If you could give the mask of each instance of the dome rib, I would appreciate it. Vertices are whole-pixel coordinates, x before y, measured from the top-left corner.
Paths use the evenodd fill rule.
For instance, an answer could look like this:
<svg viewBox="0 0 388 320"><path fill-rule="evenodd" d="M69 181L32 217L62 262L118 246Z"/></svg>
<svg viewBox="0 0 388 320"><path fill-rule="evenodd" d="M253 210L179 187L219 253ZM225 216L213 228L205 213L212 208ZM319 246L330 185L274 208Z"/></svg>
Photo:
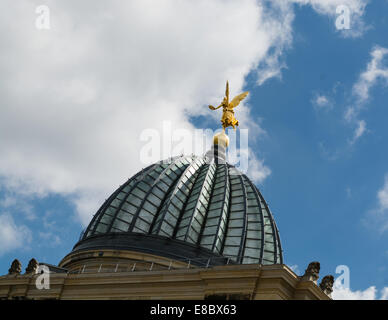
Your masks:
<svg viewBox="0 0 388 320"><path fill-rule="evenodd" d="M150 194L154 194L154 192L159 192L162 190L163 195L161 201L156 204L153 202L151 198L148 198L146 204L152 208L152 212L153 218L149 220L146 232L148 233L152 232L151 224L154 223L153 227L160 222L165 222L160 213L161 209L170 201L172 193L174 189L179 182L182 176L182 174L190 164L193 160L189 157L183 157L175 161L160 177L157 184L155 184L155 188L151 190ZM148 209L142 208L139 217L144 218L148 215L147 210ZM167 224L159 230L159 233L166 232L168 225ZM141 230L137 229L133 229L134 232L142 232ZM169 226L170 230L173 226ZM158 206L157 209L153 207Z"/></svg>
<svg viewBox="0 0 388 320"><path fill-rule="evenodd" d="M280 244L280 240L278 236L278 231L275 222L267 204L260 192L253 184L248 177L244 175L245 179L250 185L254 193L260 204L259 209L260 209L260 213L262 220L262 226L261 230L262 236L262 241L263 243L261 247L260 258L261 261L268 260L264 255L264 253L269 251L267 247L268 244L274 244L274 249L273 253L274 258L272 263L283 263L278 261L278 260L282 261L282 256L276 245ZM271 228L271 232L266 232L264 227L268 226L268 221Z"/></svg>
<svg viewBox="0 0 388 320"><path fill-rule="evenodd" d="M231 174L230 180L231 186L231 200L229 212L229 216L222 254L236 260L240 263L242 251L245 239L246 231L246 216L247 208L245 187L240 174L234 167L231 167L229 171Z"/></svg>
<svg viewBox="0 0 388 320"><path fill-rule="evenodd" d="M242 175L240 172L239 175L240 183L241 183L244 194L244 205L243 224L243 233L242 233L240 249L238 255L238 262L241 264L244 256L245 246L247 231L247 218L248 210L247 197L247 193L244 182L243 183Z"/></svg>
<svg viewBox="0 0 388 320"><path fill-rule="evenodd" d="M277 263L283 264L283 260L282 249L280 238L279 232L277 227L276 224L275 220L273 218L273 222L276 235L277 241L277 243L278 251L276 264Z"/></svg>
<svg viewBox="0 0 388 320"><path fill-rule="evenodd" d="M265 207L268 217L271 226L272 232L268 233L268 235L272 235L273 242L274 248L274 255L275 261L272 263L283 263L282 253L280 249L280 240L278 231L276 226L275 221L269 208L268 205L264 199L264 198L260 192L256 187L255 190L260 196L262 200L261 202ZM265 249L265 244L264 246L264 251Z"/></svg>
<svg viewBox="0 0 388 320"><path fill-rule="evenodd" d="M205 161L203 161L196 172L189 177L191 178L192 176L193 180L190 184L190 188L188 188L187 193L183 192L181 192L185 195L185 200L181 209L181 210L177 216L176 224L174 229L172 235L173 238L177 239L177 235L180 229L179 228L181 224L181 222L185 212L186 212L186 208L192 194L192 192L195 188L195 185L200 177L202 173L207 167L207 165Z"/></svg>
<svg viewBox="0 0 388 320"><path fill-rule="evenodd" d="M85 232L85 235L88 236L94 234L96 231L97 226L103 216L103 212L107 209L116 197L126 188L132 184L131 192L130 190L128 193L128 197L138 181L137 179L146 172L149 172L150 170L155 168L158 164L153 164L149 166L140 171L132 177L124 184L117 189L104 203L94 216L91 222Z"/></svg>
<svg viewBox="0 0 388 320"><path fill-rule="evenodd" d="M174 228L172 236L174 238L176 238L179 227L181 223L181 221L192 193L194 189L195 184L199 178L202 172L206 167L208 165L204 164L189 178L193 178L193 181L190 180L190 187L186 186L186 182L182 182L187 188L187 193L183 192L182 192L185 196L185 200L182 207L181 211L178 215L175 228Z"/></svg>
<svg viewBox="0 0 388 320"><path fill-rule="evenodd" d="M222 247L224 240L224 233L227 221L227 214L229 206L229 200L230 198L229 193L230 187L228 175L228 166L224 164L218 164L216 171L215 182L212 191L212 197L210 201L204 228L203 235L201 242L201 245L213 251L220 253L222 252ZM210 228L216 226L215 232L212 232ZM217 205L221 200L221 206L217 209ZM220 199L218 197L222 195Z"/></svg>
<svg viewBox="0 0 388 320"><path fill-rule="evenodd" d="M215 164L212 160L211 164L207 165L206 171L201 171L195 184L194 183L193 190L197 188L196 183L200 182L198 190L198 194L194 200L195 203L193 208L188 210L185 207L185 209L176 234L176 238L180 240L187 241L193 243L197 243L204 219L204 216L208 208L211 190L206 189L206 183L211 188L214 175L215 168ZM188 224L182 227L182 222L186 219L188 219ZM202 181L200 181L202 174L204 176Z"/></svg>
<svg viewBox="0 0 388 320"><path fill-rule="evenodd" d="M129 231L133 232L135 227L139 228L138 227L137 223L142 220L138 220L138 218L144 219L147 220L147 218L151 220L151 222L148 228L147 233L150 229L150 228L152 221L155 216L157 216L157 209L154 214L152 212L146 211L144 209L144 205L146 202L149 196L160 181L167 176L169 179L173 180L173 185L175 185L181 176L177 173L175 179L171 179L172 178L166 174L170 171L175 172L170 169L176 166L175 161L174 161L166 167L154 181L150 187L148 191L144 197L133 218L129 227ZM178 171L181 169L177 167ZM165 194L165 196L168 192L168 190Z"/></svg>
<svg viewBox="0 0 388 320"><path fill-rule="evenodd" d="M148 177L150 173L160 168L160 164L158 167L156 163L156 165L147 170L142 170L142 174L140 175L141 179L136 179L132 182L127 185L122 191L126 190L126 194L122 195L121 202L116 207L113 211L114 211L110 217L109 226L108 224L107 232L117 231L120 232L121 228L125 229L122 231L129 231L130 226L132 222L136 220L135 218L135 212L127 217L129 218L124 225L124 221L121 222L119 215L124 205L128 200L136 189L140 190L145 191L140 188L140 184L149 185ZM150 179L154 179L152 176ZM104 217L102 215L101 219Z"/></svg>
<svg viewBox="0 0 388 320"><path fill-rule="evenodd" d="M122 208L125 203L125 201L122 201L118 207L112 219L108 228L108 230L111 230L118 215L118 214ZM140 182L141 181L145 181L143 182L148 183L144 180L146 179L142 179L133 184L127 194L125 198L125 200L127 200L132 191L137 187ZM153 169L155 169L156 165L155 165L149 169L143 172L143 175L146 176ZM134 215L132 218L132 221L134 221Z"/></svg>
<svg viewBox="0 0 388 320"><path fill-rule="evenodd" d="M185 193L181 191L181 185L185 186L188 190L192 190L192 188L188 188L193 185L195 180L199 173L198 169L193 172L190 170L196 166L198 166L199 169L204 163L203 159L194 159L187 167L182 174L175 185L173 189L171 189L171 193L167 201L163 205L157 219L155 224L151 233L154 234L161 234L162 231L167 236L175 237L176 230L175 232L176 227L179 222L179 214L174 216L173 210L174 211L184 208L187 199L183 200L177 197L177 192L182 192L184 197L187 197ZM169 234L164 227L166 225L165 221L175 220L176 224L175 228L172 226ZM174 203L173 199L177 200L175 202L182 203L182 208L178 208L180 207ZM190 185L189 186L186 185L187 181L190 181ZM193 179L194 181L191 181Z"/></svg>
<svg viewBox="0 0 388 320"><path fill-rule="evenodd" d="M261 200L259 195L256 191L255 187L249 179L244 175L245 180L248 184L254 196L256 201L256 206L254 207L259 209L258 210L260 215L260 219L259 224L260 222L262 226L264 221L264 217L263 212L261 209ZM260 250L259 261L263 261L264 247L264 243L265 239L264 228L263 226L260 228L255 230L255 224L254 224L258 220L254 220L254 223L250 222L252 226L253 225L252 230L260 232L261 237L260 241L261 245L260 246ZM258 240L258 238L257 238L253 238L251 239ZM249 223L249 217L248 219L248 225ZM258 216L254 215L255 218Z"/></svg>

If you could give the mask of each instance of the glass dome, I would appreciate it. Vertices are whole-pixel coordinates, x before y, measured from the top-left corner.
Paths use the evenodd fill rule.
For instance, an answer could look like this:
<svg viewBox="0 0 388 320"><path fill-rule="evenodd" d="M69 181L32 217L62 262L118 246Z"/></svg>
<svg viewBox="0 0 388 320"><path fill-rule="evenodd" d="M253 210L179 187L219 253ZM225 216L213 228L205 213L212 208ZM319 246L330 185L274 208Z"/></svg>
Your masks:
<svg viewBox="0 0 388 320"><path fill-rule="evenodd" d="M260 192L247 176L225 161L222 163L207 156L181 156L158 162L140 171L121 186L110 196L96 213L77 244L73 247L73 251L101 248L109 248L139 251L176 259L191 259L202 262L211 258L219 264L231 263L244 264L252 263L265 264L276 264L283 263L282 252L278 230L269 208Z"/></svg>

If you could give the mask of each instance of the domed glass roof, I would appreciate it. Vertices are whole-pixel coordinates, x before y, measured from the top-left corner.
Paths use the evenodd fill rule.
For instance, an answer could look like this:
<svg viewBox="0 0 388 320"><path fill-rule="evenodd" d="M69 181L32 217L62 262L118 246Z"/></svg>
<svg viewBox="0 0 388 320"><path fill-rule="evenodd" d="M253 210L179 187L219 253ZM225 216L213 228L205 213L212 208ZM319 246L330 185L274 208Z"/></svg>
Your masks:
<svg viewBox="0 0 388 320"><path fill-rule="evenodd" d="M220 163L206 156L182 156L153 164L136 174L114 192L105 202L94 216L73 251L95 248L119 248L146 252L179 259L224 258L233 263L243 264L250 263L272 264L283 263L281 246L277 227L269 209L262 195L248 177L226 162Z"/></svg>

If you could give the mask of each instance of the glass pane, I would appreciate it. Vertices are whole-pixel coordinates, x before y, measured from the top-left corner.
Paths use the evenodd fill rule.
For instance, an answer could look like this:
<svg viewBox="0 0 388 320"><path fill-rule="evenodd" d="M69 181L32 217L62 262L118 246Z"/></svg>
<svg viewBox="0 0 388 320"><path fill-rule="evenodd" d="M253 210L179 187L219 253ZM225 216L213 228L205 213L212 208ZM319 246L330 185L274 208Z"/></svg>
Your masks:
<svg viewBox="0 0 388 320"><path fill-rule="evenodd" d="M129 214L125 212L121 211L120 211L117 216L119 218L122 220L126 221L126 222L130 223L132 219L132 215Z"/></svg>
<svg viewBox="0 0 388 320"><path fill-rule="evenodd" d="M173 229L172 226L168 225L170 224L164 223L163 222L161 229L165 234L169 236L173 233Z"/></svg>
<svg viewBox="0 0 388 320"><path fill-rule="evenodd" d="M153 195L154 191L153 189L153 193L149 194L148 198L147 199L157 207L161 204L161 200L156 196L154 194Z"/></svg>
<svg viewBox="0 0 388 320"><path fill-rule="evenodd" d="M125 202L122 207L121 209L127 211L132 214L135 214L136 210L137 212L137 207L136 207L133 205L126 202Z"/></svg>
<svg viewBox="0 0 388 320"><path fill-rule="evenodd" d="M103 215L101 218L100 222L107 224L111 224L109 223L111 222L113 218L111 216L107 215Z"/></svg>
<svg viewBox="0 0 388 320"><path fill-rule="evenodd" d="M237 228L233 229L228 229L228 236L241 236L242 234L242 228Z"/></svg>
<svg viewBox="0 0 388 320"><path fill-rule="evenodd" d="M136 195L137 196L142 199L143 198L145 197L146 193L139 188L135 188L132 192L132 194Z"/></svg>
<svg viewBox="0 0 388 320"><path fill-rule="evenodd" d="M126 231L128 230L129 226L129 224L122 221L116 219L113 224L113 227L125 232Z"/></svg>
<svg viewBox="0 0 388 320"><path fill-rule="evenodd" d="M99 223L96 230L97 232L104 233L107 231L108 227L109 226L102 223Z"/></svg>
<svg viewBox="0 0 388 320"><path fill-rule="evenodd" d="M125 198L126 197L126 193L122 192L121 192L117 195L117 199L121 200Z"/></svg>
<svg viewBox="0 0 388 320"><path fill-rule="evenodd" d="M156 213L157 209L156 206L155 206L152 204L147 200L143 205L143 208L150 212L151 213Z"/></svg>
<svg viewBox="0 0 388 320"><path fill-rule="evenodd" d="M127 202L129 202L134 205L138 207L139 207L142 201L138 198L133 195L131 195L127 198Z"/></svg>
<svg viewBox="0 0 388 320"><path fill-rule="evenodd" d="M247 239L246 242L246 247L256 248L260 248L261 246L261 241L259 240L255 240Z"/></svg>
<svg viewBox="0 0 388 320"><path fill-rule="evenodd" d="M253 257L255 258L260 256L260 251L259 249L251 248L245 248L244 255L245 256Z"/></svg>
<svg viewBox="0 0 388 320"><path fill-rule="evenodd" d="M223 254L224 255L237 256L239 251L239 247L224 247Z"/></svg>
<svg viewBox="0 0 388 320"><path fill-rule="evenodd" d="M138 218L136 221L135 226L140 229L144 231L147 231L149 227L149 223L147 223L147 222L143 220Z"/></svg>
<svg viewBox="0 0 388 320"><path fill-rule="evenodd" d="M243 223L243 220L241 219L237 219L239 220L229 220L229 222L228 227L231 228L238 227L242 227Z"/></svg>
<svg viewBox="0 0 388 320"><path fill-rule="evenodd" d="M121 203L122 202L118 199L114 199L111 203L111 205L117 208Z"/></svg>
<svg viewBox="0 0 388 320"><path fill-rule="evenodd" d="M227 236L226 238L225 245L229 246L232 245L240 246L241 242L241 237L235 237Z"/></svg>

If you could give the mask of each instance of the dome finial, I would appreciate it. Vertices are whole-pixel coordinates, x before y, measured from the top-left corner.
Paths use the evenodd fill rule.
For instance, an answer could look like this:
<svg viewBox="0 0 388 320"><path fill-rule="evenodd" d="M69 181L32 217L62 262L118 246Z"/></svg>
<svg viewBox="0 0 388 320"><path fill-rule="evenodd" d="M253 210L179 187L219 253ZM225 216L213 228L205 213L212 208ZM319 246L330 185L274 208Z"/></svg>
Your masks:
<svg viewBox="0 0 388 320"><path fill-rule="evenodd" d="M225 130L224 128L221 132L217 133L213 136L213 143L214 145L218 145L224 147L225 149L228 147L229 143L229 138L225 132Z"/></svg>

